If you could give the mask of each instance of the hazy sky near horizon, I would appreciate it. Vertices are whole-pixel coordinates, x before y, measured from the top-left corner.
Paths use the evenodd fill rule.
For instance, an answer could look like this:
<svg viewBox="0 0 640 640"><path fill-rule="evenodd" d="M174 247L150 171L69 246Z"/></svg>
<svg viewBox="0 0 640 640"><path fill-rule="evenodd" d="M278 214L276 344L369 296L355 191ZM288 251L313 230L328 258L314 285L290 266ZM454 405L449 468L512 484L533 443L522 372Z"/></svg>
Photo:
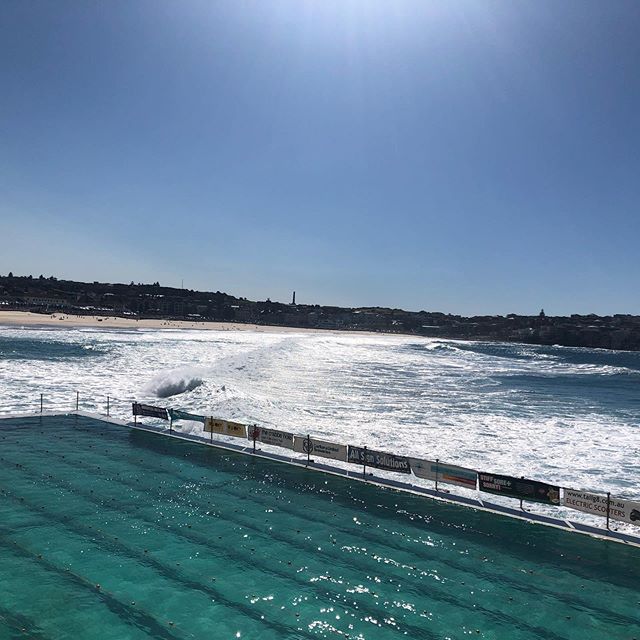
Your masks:
<svg viewBox="0 0 640 640"><path fill-rule="evenodd" d="M249 298L288 301L294 288L299 302L353 306L377 305L468 314L507 313L640 313L640 3L635 1L545 0L516 1L336 0L192 1L138 0L82 1L6 0L0 4L0 271L91 280L151 282L225 292Z"/></svg>

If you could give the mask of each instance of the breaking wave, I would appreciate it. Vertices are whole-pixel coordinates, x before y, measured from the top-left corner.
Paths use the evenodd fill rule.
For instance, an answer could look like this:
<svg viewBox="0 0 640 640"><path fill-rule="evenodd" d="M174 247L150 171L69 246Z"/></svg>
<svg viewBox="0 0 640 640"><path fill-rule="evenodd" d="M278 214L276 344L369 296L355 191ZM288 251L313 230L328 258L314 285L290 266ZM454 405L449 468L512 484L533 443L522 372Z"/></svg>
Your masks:
<svg viewBox="0 0 640 640"><path fill-rule="evenodd" d="M154 377L145 387L145 391L160 398L166 398L175 396L195 389L202 385L204 382L201 372L182 368L184 369L176 369L163 372Z"/></svg>

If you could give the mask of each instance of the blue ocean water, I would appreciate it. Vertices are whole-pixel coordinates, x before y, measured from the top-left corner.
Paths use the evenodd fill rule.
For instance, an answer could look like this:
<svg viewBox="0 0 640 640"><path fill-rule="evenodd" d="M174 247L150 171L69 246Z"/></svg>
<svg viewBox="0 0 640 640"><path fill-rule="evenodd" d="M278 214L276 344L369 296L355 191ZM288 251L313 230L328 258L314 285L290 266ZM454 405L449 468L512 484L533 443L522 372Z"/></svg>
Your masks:
<svg viewBox="0 0 640 640"><path fill-rule="evenodd" d="M58 361L77 358L91 357L103 353L85 345L72 342L59 341L54 338L52 333L52 339L48 340L29 336L11 337L0 336L0 361L6 360L40 361Z"/></svg>
<svg viewBox="0 0 640 640"><path fill-rule="evenodd" d="M95 639L156 638L343 638L375 640L385 638L535 640L629 640L640 635L638 611L640 550L409 495L268 461L75 416L0 420L0 638Z"/></svg>

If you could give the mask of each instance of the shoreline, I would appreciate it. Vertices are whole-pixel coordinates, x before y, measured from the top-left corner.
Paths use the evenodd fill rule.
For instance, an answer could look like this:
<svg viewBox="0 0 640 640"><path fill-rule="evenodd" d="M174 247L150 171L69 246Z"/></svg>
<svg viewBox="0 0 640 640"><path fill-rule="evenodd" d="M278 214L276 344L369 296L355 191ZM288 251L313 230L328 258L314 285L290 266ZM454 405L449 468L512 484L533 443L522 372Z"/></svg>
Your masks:
<svg viewBox="0 0 640 640"><path fill-rule="evenodd" d="M122 329L167 329L221 331L245 331L271 333L280 333L349 334L376 336L390 336L401 335L367 331L349 331L345 330L264 325L211 321L196 321L161 319L138 319L115 316L86 316L57 312L50 314L41 314L23 311L0 311L0 327L23 328L90 328L115 330Z"/></svg>
<svg viewBox="0 0 640 640"><path fill-rule="evenodd" d="M465 337L429 336L409 333L346 329L331 329L304 327L298 327L217 321L196 321L161 319L138 319L118 316L87 316L56 312L49 314L41 314L32 312L0 310L0 328L47 329L57 329L90 328L112 330L133 330L138 329L212 331L224 332L233 331L284 334L358 335L363 336L410 338L422 340L438 340L457 343L500 343L533 347L547 347L590 350L617 353L638 353L637 350L565 345L559 343L549 344L503 340L485 336L481 337Z"/></svg>

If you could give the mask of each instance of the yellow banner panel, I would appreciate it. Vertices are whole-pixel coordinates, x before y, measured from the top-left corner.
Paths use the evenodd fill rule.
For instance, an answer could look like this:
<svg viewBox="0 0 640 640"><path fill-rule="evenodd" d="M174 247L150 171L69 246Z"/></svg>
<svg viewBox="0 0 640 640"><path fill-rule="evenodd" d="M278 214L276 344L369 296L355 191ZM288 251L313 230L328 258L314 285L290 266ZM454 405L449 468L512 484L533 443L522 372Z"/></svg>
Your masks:
<svg viewBox="0 0 640 640"><path fill-rule="evenodd" d="M206 432L224 434L226 426L226 421L210 417L206 419L204 425L204 431Z"/></svg>
<svg viewBox="0 0 640 640"><path fill-rule="evenodd" d="M246 438L247 436L247 432L246 425L239 423L227 421L225 434L230 436Z"/></svg>

